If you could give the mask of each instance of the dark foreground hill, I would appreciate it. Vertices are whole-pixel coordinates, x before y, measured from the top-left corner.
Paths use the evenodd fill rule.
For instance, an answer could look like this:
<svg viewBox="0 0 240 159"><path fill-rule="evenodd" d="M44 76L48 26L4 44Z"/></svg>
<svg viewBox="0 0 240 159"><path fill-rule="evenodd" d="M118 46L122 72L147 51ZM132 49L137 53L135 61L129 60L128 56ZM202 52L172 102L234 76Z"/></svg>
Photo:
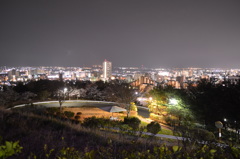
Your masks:
<svg viewBox="0 0 240 159"><path fill-rule="evenodd" d="M25 159L29 158L47 158L52 159L56 158L61 159L95 158L99 159L104 158L110 159L114 158L118 159L127 158L153 158L200 158L238 158L240 154L239 149L233 147L223 148L212 145L199 145L190 143L179 146L168 147L161 144L161 140L154 138L140 138L124 134L105 131L94 129L88 129L81 126L81 124L66 120L60 119L50 116L43 115L44 113L36 114L31 112L15 111L0 109L0 126L1 124L0 135L2 138L1 145L3 145L5 141L19 141L19 145L23 147L22 152L12 156L11 158Z"/></svg>

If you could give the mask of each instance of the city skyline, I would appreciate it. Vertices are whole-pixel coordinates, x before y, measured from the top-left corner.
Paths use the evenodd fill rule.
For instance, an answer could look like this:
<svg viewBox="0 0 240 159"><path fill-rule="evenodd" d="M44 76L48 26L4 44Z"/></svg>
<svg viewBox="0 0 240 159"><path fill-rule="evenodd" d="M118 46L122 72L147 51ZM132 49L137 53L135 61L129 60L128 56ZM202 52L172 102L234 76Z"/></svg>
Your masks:
<svg viewBox="0 0 240 159"><path fill-rule="evenodd" d="M66 67L77 66L90 66L96 64L100 64L105 58L112 62L114 67L126 66L141 67L141 65L150 68L185 68L189 67L210 68L239 68L240 50L240 22L239 18L240 12L240 1L234 0L224 1L220 0L206 1L208 0L194 1L187 0L177 1L107 1L68 1L64 0L60 1L29 1L31 0L17 1L0 1L0 18L1 22L0 31L0 65L5 66L61 66Z"/></svg>

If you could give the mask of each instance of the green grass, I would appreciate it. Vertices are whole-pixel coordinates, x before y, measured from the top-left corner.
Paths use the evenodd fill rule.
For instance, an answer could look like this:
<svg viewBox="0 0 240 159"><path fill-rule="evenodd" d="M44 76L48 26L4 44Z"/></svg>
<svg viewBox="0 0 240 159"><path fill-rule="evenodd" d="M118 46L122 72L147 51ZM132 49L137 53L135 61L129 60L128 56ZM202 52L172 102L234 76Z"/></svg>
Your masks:
<svg viewBox="0 0 240 159"><path fill-rule="evenodd" d="M173 135L173 131L171 130L162 128L161 131L160 130L158 134L171 135ZM140 126L147 126L149 123L142 121L141 122ZM147 131L147 130L146 129L146 131Z"/></svg>
<svg viewBox="0 0 240 159"><path fill-rule="evenodd" d="M160 132L158 134L171 135L173 135L173 131L171 130L162 128Z"/></svg>
<svg viewBox="0 0 240 159"><path fill-rule="evenodd" d="M141 122L140 126L147 126L149 123L142 121Z"/></svg>

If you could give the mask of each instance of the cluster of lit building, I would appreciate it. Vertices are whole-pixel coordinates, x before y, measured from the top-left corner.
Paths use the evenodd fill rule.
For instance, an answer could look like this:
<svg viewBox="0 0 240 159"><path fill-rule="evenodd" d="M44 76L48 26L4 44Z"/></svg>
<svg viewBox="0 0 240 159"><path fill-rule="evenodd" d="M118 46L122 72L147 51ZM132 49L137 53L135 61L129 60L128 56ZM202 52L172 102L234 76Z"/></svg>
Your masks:
<svg viewBox="0 0 240 159"><path fill-rule="evenodd" d="M94 65L90 67L42 67L0 67L0 85L10 85L19 81L23 82L27 82L33 80L39 80L43 79L68 81L69 80L83 80L96 81L100 80L107 81L117 79L124 80L130 83L133 87L137 87L143 90L147 88L159 85L170 85L177 89L182 88L186 88L190 83L194 85L201 79L206 79L213 82L218 83L227 80L235 83L240 80L240 69L235 69L197 68L175 68L171 69L161 68L155 68L135 67L112 67L112 62L104 60L102 65Z"/></svg>

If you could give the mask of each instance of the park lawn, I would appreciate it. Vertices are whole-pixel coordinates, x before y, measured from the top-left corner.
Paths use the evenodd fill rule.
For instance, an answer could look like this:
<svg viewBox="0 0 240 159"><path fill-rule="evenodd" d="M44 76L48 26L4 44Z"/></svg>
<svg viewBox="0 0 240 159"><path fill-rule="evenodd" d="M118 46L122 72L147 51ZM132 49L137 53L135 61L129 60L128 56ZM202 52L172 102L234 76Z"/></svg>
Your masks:
<svg viewBox="0 0 240 159"><path fill-rule="evenodd" d="M173 131L168 129L162 128L161 127L161 131L158 132L158 134L171 135L173 135ZM147 126L149 123L142 121L141 122L140 126ZM146 131L147 131L147 130L146 129Z"/></svg>
<svg viewBox="0 0 240 159"><path fill-rule="evenodd" d="M140 127L141 126L146 126L150 123L143 121L141 121Z"/></svg>
<svg viewBox="0 0 240 159"><path fill-rule="evenodd" d="M171 130L162 128L161 131L158 132L158 134L171 135L173 135L173 131Z"/></svg>

